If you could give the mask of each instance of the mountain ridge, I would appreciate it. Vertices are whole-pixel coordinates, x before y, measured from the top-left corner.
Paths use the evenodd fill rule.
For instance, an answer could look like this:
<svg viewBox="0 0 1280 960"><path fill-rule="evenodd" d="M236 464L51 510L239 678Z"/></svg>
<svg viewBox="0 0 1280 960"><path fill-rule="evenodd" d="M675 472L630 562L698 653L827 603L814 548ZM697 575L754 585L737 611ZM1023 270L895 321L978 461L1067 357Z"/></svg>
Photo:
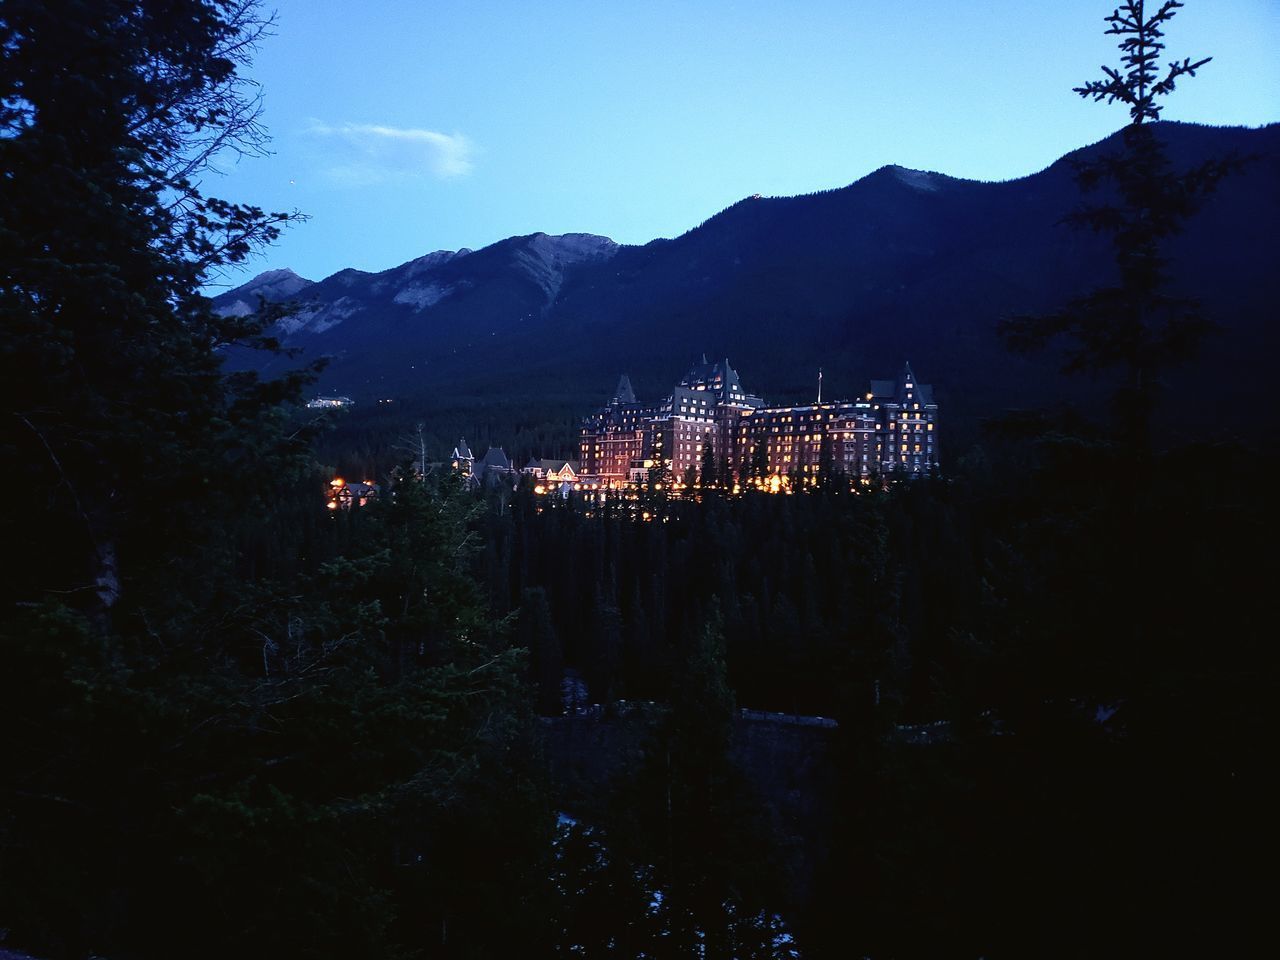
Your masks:
<svg viewBox="0 0 1280 960"><path fill-rule="evenodd" d="M890 164L839 188L791 197L745 197L677 237L626 246L592 234L528 234L471 251L436 252L376 274L343 271L303 288L304 309L283 339L306 354L332 357L320 385L357 398L399 394L429 407L444 398L480 397L487 406L520 405L530 395L576 405L607 396L620 371L630 372L639 393L657 395L668 389L688 359L704 351L730 355L749 388L783 400L804 396L818 364L826 368L829 386L851 392L908 358L961 419L973 420L1012 406L1033 406L1095 387L1056 377L1054 356L1012 357L994 335L995 320L1010 313L1046 311L1105 281L1115 267L1105 240L1060 225L1082 199L1072 175L1075 161L1116 144L1116 134L1067 154L1042 170L1009 181L975 181ZM1244 173L1229 179L1170 247L1176 290L1201 296L1225 332L1207 350L1201 368L1169 385L1175 391L1206 375L1225 382L1232 363L1255 367L1268 345L1263 317L1280 293L1271 269L1265 224L1280 216L1280 124L1251 129L1164 123L1158 125L1176 167L1231 153L1253 156ZM244 300L242 286L214 300L217 307Z"/></svg>

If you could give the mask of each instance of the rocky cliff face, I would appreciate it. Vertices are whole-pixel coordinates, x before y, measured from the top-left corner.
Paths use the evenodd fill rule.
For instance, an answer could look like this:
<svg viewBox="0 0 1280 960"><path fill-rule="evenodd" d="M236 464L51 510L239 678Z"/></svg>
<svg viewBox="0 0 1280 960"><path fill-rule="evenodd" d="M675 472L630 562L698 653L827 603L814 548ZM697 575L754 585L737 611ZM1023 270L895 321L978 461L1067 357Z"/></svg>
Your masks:
<svg viewBox="0 0 1280 960"><path fill-rule="evenodd" d="M288 342L324 334L349 318L402 309L413 315L422 314L450 297L483 283L503 280L522 281L536 289L543 309L554 303L568 272L578 265L608 260L619 247L609 238L585 234L550 235L539 233L527 237L513 238L486 249L483 256L467 262L474 252L466 248L455 251L437 251L376 274L348 268L316 284L286 269L267 272L214 300L216 309L226 314L243 315L256 308L259 296L274 302L297 300L299 311L281 323L279 331Z"/></svg>
<svg viewBox="0 0 1280 960"><path fill-rule="evenodd" d="M585 263L596 263L610 259L618 249L618 245L608 238L587 234L570 234L554 237L543 234L536 234L514 254L516 262L544 293L547 307L554 303L568 271L574 266Z"/></svg>
<svg viewBox="0 0 1280 960"><path fill-rule="evenodd" d="M258 308L259 297L271 302L281 302L296 297L309 287L314 286L314 282L301 277L288 268L264 272L247 283L217 298L217 309L225 315L244 316L253 312Z"/></svg>

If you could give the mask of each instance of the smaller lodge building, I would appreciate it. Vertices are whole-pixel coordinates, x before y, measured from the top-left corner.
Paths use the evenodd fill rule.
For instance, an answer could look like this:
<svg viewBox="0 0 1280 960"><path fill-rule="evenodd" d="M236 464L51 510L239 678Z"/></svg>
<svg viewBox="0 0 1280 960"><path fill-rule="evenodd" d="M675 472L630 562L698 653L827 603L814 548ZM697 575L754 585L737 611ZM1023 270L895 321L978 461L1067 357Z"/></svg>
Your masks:
<svg viewBox="0 0 1280 960"><path fill-rule="evenodd" d="M472 487L501 485L505 483L514 486L522 476L531 478L541 492L556 490L563 492L582 488L580 464L576 461L557 459L532 459L523 468L517 469L501 448L489 447L484 456L477 459L463 437L455 447L450 458L450 467L462 475Z"/></svg>

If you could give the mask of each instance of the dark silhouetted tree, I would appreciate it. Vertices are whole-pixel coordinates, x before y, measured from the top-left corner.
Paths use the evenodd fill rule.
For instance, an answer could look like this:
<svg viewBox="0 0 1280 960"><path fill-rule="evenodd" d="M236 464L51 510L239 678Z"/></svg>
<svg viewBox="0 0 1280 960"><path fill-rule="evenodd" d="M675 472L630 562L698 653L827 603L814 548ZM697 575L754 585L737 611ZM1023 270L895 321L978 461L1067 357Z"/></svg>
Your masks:
<svg viewBox="0 0 1280 960"><path fill-rule="evenodd" d="M411 430L401 435L394 444L393 448L396 453L410 458L414 469L420 475L424 474L429 466L428 451L428 442L425 423L419 422Z"/></svg>
<svg viewBox="0 0 1280 960"><path fill-rule="evenodd" d="M260 153L264 140L255 88L238 74L268 24L251 0L164 4L107 0L90 11L76 3L12 0L0 21L0 262L0 316L7 334L0 346L0 396L7 453L23 463L22 474L50 495L38 510L5 508L0 520L6 540L31 550L20 576L6 579L5 592L31 603L54 591L96 617L101 630L120 601L165 597L173 576L206 572L208 564L171 557L156 565L157 546L216 537L210 498L233 475L271 475L273 454L305 450L305 437L280 428L279 402L297 395L300 377L270 382L222 371L220 349L234 342L272 348L264 333L273 313L227 318L213 312L201 289L220 268L241 262L295 216L206 197L198 179L220 152Z"/></svg>
<svg viewBox="0 0 1280 960"><path fill-rule="evenodd" d="M1108 34L1120 37L1121 67L1103 67L1104 77L1074 89L1081 97L1126 105L1132 122L1122 132L1122 149L1081 160L1076 167L1077 182L1086 193L1100 192L1101 201L1079 208L1066 222L1108 236L1117 266L1114 281L1068 303L1062 310L1044 315L1015 317L1000 323L1000 332L1015 350L1030 351L1059 338L1066 342L1068 371L1095 374L1117 370L1124 379L1114 397L1118 436L1140 454L1148 450L1150 422L1162 375L1171 365L1193 356L1210 325L1196 299L1169 294L1164 242L1179 231L1221 179L1239 164L1233 159L1213 160L1184 171L1174 170L1158 131L1151 126L1162 110L1160 99L1172 93L1179 79L1193 75L1211 59L1171 61L1163 70L1159 65L1165 27L1183 4L1167 0L1150 14L1142 0L1129 0L1107 17Z"/></svg>
<svg viewBox="0 0 1280 960"><path fill-rule="evenodd" d="M318 485L308 490L309 435L293 418L305 373L268 382L224 369L222 348L237 342L270 349L271 311L241 318L218 316L201 291L218 269L242 261L293 217L205 197L198 178L219 152L261 150L255 90L239 73L268 25L253 0L39 0L6 0L0 18L0 438L7 476L23 476L38 495L0 505L0 539L19 562L0 588L0 729L0 825L0 927L44 956L245 956L397 956L419 915L457 932L456 954L507 937L476 914L491 903L535 900L496 889L518 874L545 883L551 824L513 740L530 728L520 679L526 664L480 598L474 575L473 499L447 477L431 486L407 477L379 506L325 518ZM285 530L290 516L324 529L316 553L341 545L348 556L321 558L289 586L241 576L245 527ZM396 910L398 898L430 910Z"/></svg>
<svg viewBox="0 0 1280 960"><path fill-rule="evenodd" d="M768 473L768 453L765 437L756 441L752 450L750 462L749 477L754 480L764 478Z"/></svg>
<svg viewBox="0 0 1280 960"><path fill-rule="evenodd" d="M705 490L715 487L718 479L716 460L710 433L705 431L702 438L702 448L698 478L700 486Z"/></svg>
<svg viewBox="0 0 1280 960"><path fill-rule="evenodd" d="M529 652L532 677L537 686L537 707L542 714L554 716L563 712L561 687L564 666L562 649L552 621L545 590L538 587L524 590L521 599L518 640Z"/></svg>

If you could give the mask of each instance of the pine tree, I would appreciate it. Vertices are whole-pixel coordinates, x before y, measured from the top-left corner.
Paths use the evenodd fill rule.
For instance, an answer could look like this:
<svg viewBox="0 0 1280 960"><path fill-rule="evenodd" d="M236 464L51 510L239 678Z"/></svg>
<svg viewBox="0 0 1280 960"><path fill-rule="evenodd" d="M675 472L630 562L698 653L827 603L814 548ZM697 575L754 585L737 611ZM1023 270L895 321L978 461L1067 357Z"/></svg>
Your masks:
<svg viewBox="0 0 1280 960"><path fill-rule="evenodd" d="M204 197L198 176L221 149L253 153L263 145L254 89L238 74L268 24L251 0L104 0L91 6L69 0L7 0L0 21L0 306L0 445L8 475L23 477L35 495L0 506L0 536L19 563L0 587L0 727L15 734L0 741L0 926L45 956L392 956L413 933L414 908L502 956L541 922L536 890L546 882L551 822L518 740L531 727L520 678L526 665L487 610L475 580L475 502L448 476L430 485L405 475L378 506L325 517L319 490L305 490L309 434L290 414L306 372L269 382L223 369L222 348L234 342L270 349L271 310L244 319L217 316L201 291L215 270L241 261L294 217ZM288 586L239 577L238 536L250 524L278 529L288 514L328 523L325 540L346 553ZM308 499L285 510L259 491L302 489ZM481 915L487 902L518 903L497 922Z"/></svg>
<svg viewBox="0 0 1280 960"><path fill-rule="evenodd" d="M702 438L702 449L698 474L698 482L704 491L712 488L716 485L717 479L716 461L710 433L705 431Z"/></svg>
<svg viewBox="0 0 1280 960"><path fill-rule="evenodd" d="M119 602L163 601L176 574L207 576L207 562L184 568L166 547L216 538L216 500L243 476L268 476L284 468L280 455L304 449L305 437L282 428L279 402L297 395L303 377L291 376L269 384L221 370L221 349L232 342L271 348L265 329L275 316L220 317L200 291L215 270L242 261L295 217L203 196L197 179L220 152L260 153L264 143L255 91L238 73L268 24L250 0L162 4L107 0L90 10L68 0L12 0L0 20L0 163L7 174L0 183L0 316L7 334L0 346L0 397L10 469L47 494L38 510L8 499L1 520L6 541L21 547L29 559L3 589L10 598L28 604L55 594L95 617L102 630Z"/></svg>
<svg viewBox="0 0 1280 960"><path fill-rule="evenodd" d="M529 654L533 681L536 685L538 711L544 715L557 716L563 712L561 684L564 670L563 652L553 624L545 590L540 587L526 589L522 594L518 638Z"/></svg>
<svg viewBox="0 0 1280 960"><path fill-rule="evenodd" d="M641 502L648 510L659 514L664 512L672 479L670 461L664 458L661 449L655 451L650 466L647 471L646 480Z"/></svg>
<svg viewBox="0 0 1280 960"><path fill-rule="evenodd" d="M761 927L771 923L764 905L777 903L780 889L771 836L754 793L730 756L737 702L728 682L724 628L717 601L711 597L711 610L694 635L671 686L669 709L648 752L646 765L629 788L641 836L622 839L621 847L653 863L652 878L663 894L655 918L661 930L665 951L672 956L699 955L713 958L774 956L771 945L752 946Z"/></svg>
<svg viewBox="0 0 1280 960"><path fill-rule="evenodd" d="M763 479L768 473L768 453L765 438L755 440L750 460L749 479L754 480Z"/></svg>
<svg viewBox="0 0 1280 960"><path fill-rule="evenodd" d="M816 466L816 472L815 483L823 489L830 489L835 486L839 478L835 455L834 445L828 425L823 424L822 428L818 459Z"/></svg>
<svg viewBox="0 0 1280 960"><path fill-rule="evenodd" d="M241 514L267 505L255 492L280 488L305 475L306 430L290 423L282 403L297 397L304 374L269 383L222 370L221 349L234 342L271 349L266 330L275 313L235 319L216 316L201 291L214 270L241 261L294 217L205 197L197 181L220 151L258 152L264 143L254 91L238 74L267 25L252 2L143 3L12 0L0 17L0 313L0 444L8 476L23 476L37 495L0 506L0 536L18 563L4 581L0 638L0 726L25 733L0 745L0 925L53 952L72 954L116 945L146 956L167 927L170 890L192 889L193 873L217 868L176 810L200 811L225 851L249 852L239 828L241 776L262 762L261 724L274 705L261 673L295 632L288 617L280 634L246 642L247 610L278 611L280 598L261 585L234 584ZM316 910L350 895L351 910L316 932L359 949L377 942L384 919L357 887L322 870L312 875ZM298 814L261 795L257 815L285 858L303 834ZM232 760L221 751L238 735L246 749Z"/></svg>
<svg viewBox="0 0 1280 960"><path fill-rule="evenodd" d="M1143 0L1129 0L1106 18L1108 35L1120 37L1121 67L1103 67L1104 79L1088 81L1074 91L1083 98L1126 105L1131 121L1122 131L1122 148L1077 163L1076 179L1084 192L1107 188L1104 200L1078 209L1066 222L1110 237L1117 270L1115 282L1071 301L1059 312L1038 316L1020 316L1000 323L1000 333L1014 349L1029 351L1061 338L1067 343L1067 371L1092 374L1119 370L1124 382L1113 397L1120 439L1141 455L1149 449L1150 424L1162 374L1173 365L1192 356L1211 327L1196 300L1167 293L1168 261L1163 252L1164 242L1181 230L1222 178L1239 165L1236 159L1213 160L1182 172L1174 171L1161 136L1152 126L1162 111L1161 99L1172 93L1181 77L1192 77L1212 58L1172 60L1162 72L1157 62L1164 47L1164 30L1183 3L1167 0L1149 14Z"/></svg>

